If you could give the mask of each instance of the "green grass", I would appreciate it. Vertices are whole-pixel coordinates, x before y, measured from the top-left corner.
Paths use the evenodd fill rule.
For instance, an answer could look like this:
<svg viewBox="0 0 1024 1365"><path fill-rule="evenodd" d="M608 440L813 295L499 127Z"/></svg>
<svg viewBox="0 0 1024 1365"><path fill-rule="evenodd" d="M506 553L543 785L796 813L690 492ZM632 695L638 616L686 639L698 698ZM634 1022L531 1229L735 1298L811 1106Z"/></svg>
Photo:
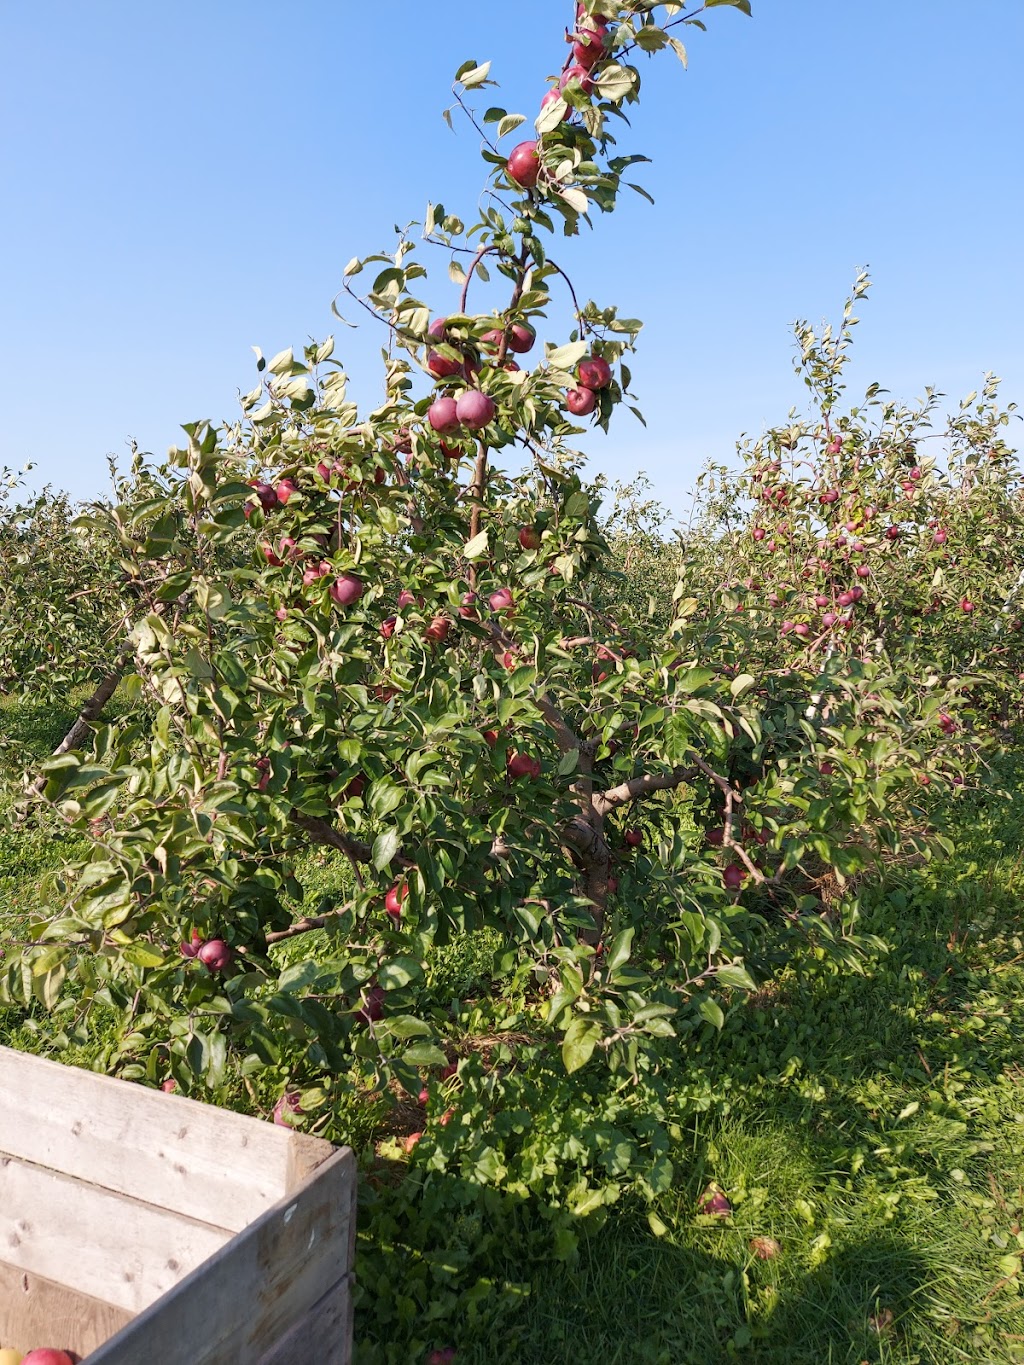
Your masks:
<svg viewBox="0 0 1024 1365"><path fill-rule="evenodd" d="M808 954L750 1002L734 1008L721 1034L681 1047L669 1070L678 1094L671 1189L655 1198L656 1237L645 1205L629 1196L594 1217L569 1221L535 1194L513 1197L441 1170L428 1175L392 1159L379 1192L368 1188L360 1235L359 1360L404 1365L451 1344L461 1365L709 1365L736 1360L758 1365L944 1365L1024 1361L1024 932L1020 910L1024 849L1013 804L979 799L963 806L958 854L943 865L917 867L864 890L865 928L890 944L863 976L843 975ZM0 806L0 944L33 908L48 903L65 849L49 822L18 824L10 802ZM436 1001L470 997L495 945L478 938L437 951L427 988ZM66 718L0 702L0 737L42 755L60 738ZM309 905L343 886L344 868L335 859L309 855L302 869ZM383 1112L380 1101L356 1114L349 1100L334 1129L365 1149ZM698 1196L711 1180L728 1193L734 1213L720 1224L696 1217ZM8 1015L8 1042L31 1049L38 1043L30 1027ZM748 1249L752 1237L774 1237L782 1250L773 1260L757 1260ZM64 1061L88 1065L99 1043L64 1054ZM715 1096L705 1113L691 1098Z"/></svg>

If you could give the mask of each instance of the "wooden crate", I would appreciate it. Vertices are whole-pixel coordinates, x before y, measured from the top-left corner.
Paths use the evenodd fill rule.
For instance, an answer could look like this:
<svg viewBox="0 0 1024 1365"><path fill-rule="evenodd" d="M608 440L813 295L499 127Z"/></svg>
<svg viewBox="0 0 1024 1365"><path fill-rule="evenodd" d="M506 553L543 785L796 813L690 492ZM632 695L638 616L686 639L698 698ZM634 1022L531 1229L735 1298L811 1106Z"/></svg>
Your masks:
<svg viewBox="0 0 1024 1365"><path fill-rule="evenodd" d="M351 1275L354 1251L356 1174L353 1153L299 1133L179 1097L0 1048L0 1346L52 1346L74 1351L95 1365L294 1365L315 1360L322 1365L348 1365L351 1352Z"/></svg>

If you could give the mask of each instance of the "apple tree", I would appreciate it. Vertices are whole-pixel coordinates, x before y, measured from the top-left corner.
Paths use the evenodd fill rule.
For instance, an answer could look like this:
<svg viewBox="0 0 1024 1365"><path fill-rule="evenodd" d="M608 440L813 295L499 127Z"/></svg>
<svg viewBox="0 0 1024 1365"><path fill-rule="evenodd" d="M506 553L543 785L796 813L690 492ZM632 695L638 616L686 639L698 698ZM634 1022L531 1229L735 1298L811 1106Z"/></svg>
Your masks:
<svg viewBox="0 0 1024 1365"><path fill-rule="evenodd" d="M924 762L960 763L961 740L934 723L960 687L957 677L908 675L885 650L778 649L779 625L769 613L737 611L732 590L708 597L682 574L668 612L649 614L643 595L630 591L573 443L586 421L605 429L631 397L630 360L641 324L577 293L558 246L614 204L640 156L619 152L624 110L641 97L635 54L680 47L676 32L713 7L590 0L578 6L566 65L544 95L534 134L511 147L523 116L476 103L492 84L487 65L460 68L454 99L480 133L490 181L479 218L469 226L437 202L427 208L420 243L404 233L391 253L352 261L343 277L348 311L371 316L385 338L383 402L365 413L352 401L333 338L258 360L259 377L233 426L188 425L184 445L85 524L116 542L139 599L129 629L145 709L46 764L44 799L91 841L89 857L65 871L65 902L6 960L5 999L48 1006L66 1037L88 1032L93 1004L115 1006L123 1023L104 1060L124 1074L213 1087L266 1070L285 1083L398 1081L415 1094L424 1068L447 1066L443 1018L417 1007L426 964L438 944L485 928L498 942L493 989L522 995L531 1031L556 1043L570 1072L599 1056L626 1075L694 1029L720 1026L728 994L752 988L766 925L854 962L855 879L877 856L930 849L910 775ZM310 910L295 867L311 846L344 860L345 892ZM447 256L456 296L439 316L424 301L423 243ZM502 286L500 306L478 309L479 290Z"/></svg>

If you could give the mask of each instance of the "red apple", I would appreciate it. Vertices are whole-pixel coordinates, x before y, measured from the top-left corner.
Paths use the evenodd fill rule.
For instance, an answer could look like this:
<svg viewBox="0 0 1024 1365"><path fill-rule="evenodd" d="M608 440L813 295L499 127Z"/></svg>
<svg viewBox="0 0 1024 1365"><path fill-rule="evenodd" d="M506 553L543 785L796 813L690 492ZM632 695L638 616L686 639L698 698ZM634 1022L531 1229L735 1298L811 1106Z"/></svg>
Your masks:
<svg viewBox="0 0 1024 1365"><path fill-rule="evenodd" d="M612 371L607 361L602 357L592 356L583 360L579 364L577 373L580 384L589 389L598 390L605 388L612 382Z"/></svg>
<svg viewBox="0 0 1024 1365"><path fill-rule="evenodd" d="M489 729L481 732L485 741L492 750L496 747L499 739L499 732L493 729Z"/></svg>
<svg viewBox="0 0 1024 1365"><path fill-rule="evenodd" d="M460 395L456 404L456 420L470 430L479 430L485 427L494 419L496 408L494 401L490 396L477 389L470 389Z"/></svg>
<svg viewBox="0 0 1024 1365"><path fill-rule="evenodd" d="M946 544L948 539L948 533L943 529L937 529L933 535L933 541L935 544L942 545Z"/></svg>
<svg viewBox="0 0 1024 1365"><path fill-rule="evenodd" d="M180 950L182 956L191 959L196 957L200 949L205 942L197 930L193 929L189 943L181 943Z"/></svg>
<svg viewBox="0 0 1024 1365"><path fill-rule="evenodd" d="M276 495L278 503L282 505L286 505L292 495L299 491L297 485L289 478L285 478L278 483L276 487Z"/></svg>
<svg viewBox="0 0 1024 1365"><path fill-rule="evenodd" d="M464 361L452 359L432 350L428 354L426 362L427 369L435 378L446 379L462 372Z"/></svg>
<svg viewBox="0 0 1024 1365"><path fill-rule="evenodd" d="M364 588L362 580L357 576L351 573L346 573L335 580L329 590L330 597L336 604L343 607L353 604L362 595Z"/></svg>
<svg viewBox="0 0 1024 1365"><path fill-rule="evenodd" d="M754 527L752 533L752 538L758 542L763 541L766 535L766 530L762 527Z"/></svg>
<svg viewBox="0 0 1024 1365"><path fill-rule="evenodd" d="M588 69L578 63L573 63L562 73L559 83L559 91L564 92L570 85L577 84L587 96L591 96L595 88L595 82Z"/></svg>
<svg viewBox="0 0 1024 1365"><path fill-rule="evenodd" d="M430 323L427 334L430 339L442 342L446 340L447 318L436 318Z"/></svg>
<svg viewBox="0 0 1024 1365"><path fill-rule="evenodd" d="M502 611L506 611L514 605L514 598L511 590L507 587L501 587L491 594L488 599L491 610L497 612Z"/></svg>
<svg viewBox="0 0 1024 1365"><path fill-rule="evenodd" d="M523 188L531 188L536 185L540 174L541 164L538 152L538 144L535 139L518 144L512 151L506 165L507 173L513 181Z"/></svg>
<svg viewBox="0 0 1024 1365"><path fill-rule="evenodd" d="M632 848L639 848L643 843L643 835L641 831L637 829L631 829L626 831L624 838L627 845Z"/></svg>
<svg viewBox="0 0 1024 1365"><path fill-rule="evenodd" d="M379 1021L383 1016L383 1006L385 999L385 991L381 986L375 985L364 991L362 999L362 1008L357 1011L357 1016L367 1023Z"/></svg>
<svg viewBox="0 0 1024 1365"><path fill-rule="evenodd" d="M855 573L862 579L868 579L871 575L871 570L869 566L861 564L857 567Z"/></svg>
<svg viewBox="0 0 1024 1365"><path fill-rule="evenodd" d="M578 30L572 51L574 60L588 72L601 61L605 54L608 31L604 25L592 21Z"/></svg>
<svg viewBox="0 0 1024 1365"><path fill-rule="evenodd" d="M448 637L452 623L447 617L440 615L433 617L425 632L425 638L438 643L445 641Z"/></svg>
<svg viewBox="0 0 1024 1365"><path fill-rule="evenodd" d="M171 1078L166 1078L161 1084L160 1088L163 1093L174 1093L177 1089L177 1083L175 1079Z"/></svg>
<svg viewBox="0 0 1024 1365"><path fill-rule="evenodd" d="M514 780L527 776L533 778L540 777L541 767L540 761L525 754L517 753L510 753L507 762L507 769L509 777Z"/></svg>
<svg viewBox="0 0 1024 1365"><path fill-rule="evenodd" d="M509 343L509 349L517 354L524 354L530 351L536 342L536 331L527 323L515 322L510 330Z"/></svg>
<svg viewBox="0 0 1024 1365"><path fill-rule="evenodd" d="M385 907L388 914L396 921L402 916L402 904L407 897L409 889L407 883L399 883L392 886L387 893L385 900Z"/></svg>
<svg viewBox="0 0 1024 1365"><path fill-rule="evenodd" d="M820 495L819 502L826 505L830 505L838 501L840 494L838 490L830 490Z"/></svg>
<svg viewBox="0 0 1024 1365"><path fill-rule="evenodd" d="M519 528L518 539L520 545L524 550L531 551L535 551L539 549L541 545L541 536L539 531L533 526L523 526Z"/></svg>
<svg viewBox="0 0 1024 1365"><path fill-rule="evenodd" d="M593 390L585 387L581 387L577 389L569 390L566 395L566 406L573 415L580 416L591 415L597 406L597 395Z"/></svg>
<svg viewBox="0 0 1024 1365"><path fill-rule="evenodd" d="M389 617L383 621L380 628L380 632L384 639L389 639L393 636L397 623L397 617Z"/></svg>
<svg viewBox="0 0 1024 1365"><path fill-rule="evenodd" d="M196 955L200 961L206 965L210 971L216 973L223 972L230 965L233 958L232 949L220 938L207 941L199 949Z"/></svg>
<svg viewBox="0 0 1024 1365"><path fill-rule="evenodd" d="M301 1116L304 1112L300 1102L300 1091L290 1091L282 1094L274 1108L273 1121L275 1125L290 1128L295 1126L291 1120L295 1117Z"/></svg>
<svg viewBox="0 0 1024 1365"><path fill-rule="evenodd" d="M723 875L723 882L727 889L732 890L739 890L747 876L746 871L738 864L731 864L725 868Z"/></svg>
<svg viewBox="0 0 1024 1365"><path fill-rule="evenodd" d="M433 401L428 409L427 416L429 424L434 431L443 434L455 431L459 425L456 400L450 396L443 396Z"/></svg>
<svg viewBox="0 0 1024 1365"><path fill-rule="evenodd" d="M21 1358L21 1365L73 1365L73 1357L64 1351L51 1348L36 1348Z"/></svg>
<svg viewBox="0 0 1024 1365"><path fill-rule="evenodd" d="M407 1136L403 1141L403 1149L409 1155L423 1137L423 1132L415 1132Z"/></svg>
<svg viewBox="0 0 1024 1365"><path fill-rule="evenodd" d="M961 611L967 614L973 613L975 609L975 604L969 599L965 597L960 602Z"/></svg>
<svg viewBox="0 0 1024 1365"><path fill-rule="evenodd" d="M408 589L404 589L399 595L396 603L400 611L415 604L417 599L414 593Z"/></svg>
<svg viewBox="0 0 1024 1365"><path fill-rule="evenodd" d="M311 586L315 584L321 579L326 577L333 573L333 566L327 561L320 561L315 565L309 565L304 572L302 580L304 586Z"/></svg>

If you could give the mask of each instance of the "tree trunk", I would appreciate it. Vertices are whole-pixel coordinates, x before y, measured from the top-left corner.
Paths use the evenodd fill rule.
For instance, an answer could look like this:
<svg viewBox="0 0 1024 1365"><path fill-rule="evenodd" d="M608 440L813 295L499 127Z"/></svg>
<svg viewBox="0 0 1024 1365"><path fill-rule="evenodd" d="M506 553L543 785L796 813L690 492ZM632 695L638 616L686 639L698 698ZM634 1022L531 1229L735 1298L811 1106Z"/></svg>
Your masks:
<svg viewBox="0 0 1024 1365"><path fill-rule="evenodd" d="M128 666L130 656L126 653L121 655L117 664L101 681L83 707L72 726L50 757L57 757L78 747L87 737L94 722L98 720L104 708L116 690ZM28 795L39 796L45 788L47 778L41 774L29 787Z"/></svg>

